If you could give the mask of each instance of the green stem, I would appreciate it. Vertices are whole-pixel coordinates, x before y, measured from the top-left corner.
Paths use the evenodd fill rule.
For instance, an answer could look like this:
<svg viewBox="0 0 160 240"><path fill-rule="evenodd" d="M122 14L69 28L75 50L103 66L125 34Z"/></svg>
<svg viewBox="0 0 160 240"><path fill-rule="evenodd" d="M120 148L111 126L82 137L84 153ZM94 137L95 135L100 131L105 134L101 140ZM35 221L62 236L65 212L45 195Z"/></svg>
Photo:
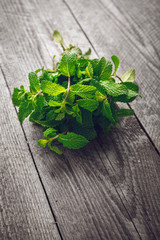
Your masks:
<svg viewBox="0 0 160 240"><path fill-rule="evenodd" d="M65 51L66 49L63 43L62 42L60 43L63 50Z"/></svg>
<svg viewBox="0 0 160 240"><path fill-rule="evenodd" d="M59 137L59 135L57 135L49 139L50 143L51 142ZM65 131L60 134L66 134L68 131L68 129L65 130Z"/></svg>
<svg viewBox="0 0 160 240"><path fill-rule="evenodd" d="M122 82L123 82L121 78L117 75L110 75L113 76L117 78Z"/></svg>
<svg viewBox="0 0 160 240"><path fill-rule="evenodd" d="M35 98L44 91L40 90L36 95L35 93Z"/></svg>
<svg viewBox="0 0 160 240"><path fill-rule="evenodd" d="M70 85L70 75L68 78L68 82L67 91L66 95L63 101L64 103L66 101L69 93Z"/></svg>

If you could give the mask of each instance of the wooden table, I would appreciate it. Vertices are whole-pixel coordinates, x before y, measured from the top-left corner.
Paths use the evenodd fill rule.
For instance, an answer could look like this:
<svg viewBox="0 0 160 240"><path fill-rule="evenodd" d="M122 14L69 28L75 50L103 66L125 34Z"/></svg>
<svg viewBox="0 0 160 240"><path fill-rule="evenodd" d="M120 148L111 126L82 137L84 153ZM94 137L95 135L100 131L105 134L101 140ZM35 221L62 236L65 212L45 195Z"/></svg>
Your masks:
<svg viewBox="0 0 160 240"><path fill-rule="evenodd" d="M57 240L61 239L72 240L114 240L137 239L150 240L160 239L160 116L160 17L160 0L118 0L78 0L47 0L0 0L0 29L1 57L0 68L0 177L0 240ZM40 67L44 66L48 68L52 66L51 58L55 54L59 58L61 51L60 46L53 41L52 34L55 29L59 30L63 35L65 44L73 43L85 50L92 47L92 57L100 57L104 56L109 59L113 55L117 55L121 60L119 75L131 68L136 68L136 82L140 87L140 92L143 98L139 98L129 105L135 110L135 115L122 120L117 128L112 129L108 136L103 136L93 141L82 150L72 151L66 149L63 156L59 156L48 149L43 149L37 145L37 140L42 137L41 128L32 124L27 119L21 127L17 117L17 109L13 106L11 98L13 88L22 85L28 87L28 73Z"/></svg>

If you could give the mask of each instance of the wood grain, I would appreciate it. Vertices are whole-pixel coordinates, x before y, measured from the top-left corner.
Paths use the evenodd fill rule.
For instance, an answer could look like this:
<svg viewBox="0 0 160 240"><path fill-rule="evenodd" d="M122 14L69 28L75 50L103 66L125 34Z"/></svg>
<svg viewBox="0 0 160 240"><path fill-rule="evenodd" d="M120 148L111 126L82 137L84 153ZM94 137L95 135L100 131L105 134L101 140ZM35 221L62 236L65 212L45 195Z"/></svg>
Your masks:
<svg viewBox="0 0 160 240"><path fill-rule="evenodd" d="M137 100L130 104L134 110L140 122L152 140L156 148L160 153L160 111L159 107L160 99L160 83L159 85L160 66L159 62L160 58L159 52L160 44L160 27L159 29L160 21L159 15L160 9L160 5L158 0L144 0L140 2L138 0L134 1L114 1L108 0L86 1L84 0L78 1L69 0L65 1L72 13L79 23L81 27L91 41L92 45L100 57L104 56L110 59L110 56L115 55L119 56L121 63L119 73L120 75L129 69L135 68L136 72L136 83L138 83L140 87L140 91L143 98L137 98Z"/></svg>
<svg viewBox="0 0 160 240"><path fill-rule="evenodd" d="M133 116L127 120L122 121L120 127L116 129L106 138L99 136L100 137L82 150L74 151L64 149L64 154L61 158L47 149L43 149L37 146L36 140L42 137L41 128L30 123L26 120L23 126L30 147L35 161L56 217L63 239L91 239L95 240L102 239L142 239L147 240L158 239L159 235L159 220L158 215L160 208L159 204L160 194L157 190L160 182L159 167L159 158L150 142ZM2 62L1 64L10 90L13 91L13 87L21 85L23 80L24 85L28 87L27 73L43 65L50 68L51 60L47 55L59 54L61 50L57 44L53 43L51 34L54 29L57 29L64 34L65 44L72 42L77 44L81 47L86 50L90 45L87 39L74 19L70 12L62 1L47 1L47 4L42 0L28 2L15 0L13 4L8 0L2 4L3 24L3 33L2 37L3 41ZM94 52L92 56L97 56Z"/></svg>
<svg viewBox="0 0 160 240"><path fill-rule="evenodd" d="M57 221L64 239L110 239L115 237L119 239L128 239L128 235L132 239L138 239L139 236L126 210L120 200L116 190L109 177L104 169L100 179L102 165L101 161L98 157L98 164L96 159L98 155L94 150L94 155L90 157L89 165L86 158L79 157L77 152L69 152L69 156L61 158L47 150L39 148L35 140L42 137L38 127L32 125L26 121L24 127L33 155L35 159L52 206L56 215ZM45 6L41 3L39 14L33 25L33 19L28 16L27 21L24 21L26 17L21 20L23 24L16 19L15 15L10 13L9 18L6 13L5 20L6 27L9 25L8 21L12 22L15 26L12 31L11 39L4 38L5 40L4 49L2 53L3 57L2 67L4 71L11 90L18 84L22 84L22 76L21 72L26 72L34 68L37 63L41 64L38 58L42 57L42 61L47 62L43 53L46 51L49 41L44 41L46 42L43 47L44 51L39 46L42 38L40 31L36 37L36 32L33 27L37 28L40 24L40 14L45 12ZM57 19L61 26L62 20L66 22L71 16L65 5L60 4L56 7L55 12L60 14L63 9L63 19ZM18 32L25 41L23 49L20 52L17 48L17 41L16 36ZM45 19L41 28L41 32L46 31L46 25L49 18L54 16L53 11ZM27 5L28 9L33 9L30 15L33 17L34 10L38 8L39 4L35 5ZM9 64L5 59L8 45L10 45ZM3 9L12 9L8 2ZM28 85L28 80L24 77L24 85ZM112 201L112 196L117 200L117 204ZM32 38L34 44L27 45ZM91 166L92 161L95 157L95 165ZM27 16L28 12L23 10L23 15ZM87 42L81 32L81 39ZM17 65L19 57L21 60L21 65ZM103 187L104 180L101 183L101 178L107 180ZM27 34L34 32L34 37ZM73 167L70 164L70 159L74 163ZM6 28L6 31L11 31L11 28ZM39 55L38 56L35 63L35 55ZM36 52L38 47L40 53ZM81 161L80 166L76 164ZM37 45L33 39L36 39ZM29 69L26 69L30 63ZM16 79L15 83L12 78ZM52 9L52 5L48 9ZM19 16L21 14L19 8ZM74 171L71 171L74 166ZM86 170L84 167L86 163Z"/></svg>
<svg viewBox="0 0 160 240"><path fill-rule="evenodd" d="M36 240L41 239L56 240L60 239L53 217L36 171L26 142L20 125L18 121L16 112L12 104L10 96L1 71L0 72L0 110L1 114L0 121L0 137L1 141L0 146L0 240L19 240L23 239L25 240L34 239Z"/></svg>

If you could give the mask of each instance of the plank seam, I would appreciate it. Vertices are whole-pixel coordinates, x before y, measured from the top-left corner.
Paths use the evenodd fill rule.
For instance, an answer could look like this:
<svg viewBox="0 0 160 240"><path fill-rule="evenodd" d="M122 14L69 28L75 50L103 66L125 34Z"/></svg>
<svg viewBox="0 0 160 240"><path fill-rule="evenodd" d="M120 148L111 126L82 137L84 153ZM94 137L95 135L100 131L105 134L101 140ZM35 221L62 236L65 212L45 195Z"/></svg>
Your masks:
<svg viewBox="0 0 160 240"><path fill-rule="evenodd" d="M138 117L134 111L134 115L140 127L146 135L151 143L153 147L159 156L160 156L160 151L158 149L149 135L146 130L142 123L140 121ZM127 103L128 107L131 109L132 109L131 105Z"/></svg>
<svg viewBox="0 0 160 240"><path fill-rule="evenodd" d="M133 224L133 225L135 228L137 232L140 237L141 240L142 240L141 235L140 235L136 226L132 220L131 216L128 211L118 191L114 184L114 183L111 179L110 177L110 179L114 187L116 192L117 192L117 194L119 197L122 203L122 204L124 207ZM153 235L155 239L155 240L157 239L154 233L150 227L149 226L148 222L143 218L144 222L145 222L146 226L148 229ZM104 150L101 148L106 157L111 167L111 169L115 170L114 169L114 168L110 160ZM118 181L117 181L115 177L115 181L118 186L119 189L123 196L126 201L127 202L126 198L120 186L119 185ZM106 170L107 171L106 167L103 161L98 152L97 150L97 152L101 160L103 165ZM136 200L139 204L140 205L139 201L137 198ZM142 216L144 215L140 212ZM100 144L98 145L101 147Z"/></svg>
<svg viewBox="0 0 160 240"><path fill-rule="evenodd" d="M96 50L92 43L86 34L81 25L78 21L70 7L66 1L67 0L63 0L64 4L66 5L69 10L71 14L82 31L91 45L96 54L97 54L97 55L99 59L99 55ZM135 118L137 121L140 127L146 135L152 145L157 153L158 153L159 156L160 154L157 148L146 131L142 124L135 113L134 114ZM140 238L141 239L142 239L140 234L133 221L132 220L132 219L127 209L124 204L122 199L119 194L117 189L113 182L111 181L121 201L124 207L125 208L128 215L131 220L132 223ZM112 169L113 169L112 165L105 152L103 151L110 164ZM124 198L125 199L126 199L124 194L121 188L119 187L120 190ZM103 162L101 157L99 156L103 164L103 165L105 168L107 170ZM156 238L154 234L150 228L149 229L154 236L156 240ZM131 109L132 109L130 105L127 102L128 107ZM116 180L116 182L118 185L119 186L118 182ZM146 221L147 227L148 225ZM98 151L97 152L99 155Z"/></svg>
<svg viewBox="0 0 160 240"><path fill-rule="evenodd" d="M65 5L66 5L70 12L73 17L80 28L89 42L96 54L99 59L99 55L92 43L85 32L75 16L67 2L64 0L63 1ZM154 148L158 155L160 156L160 152L149 135L145 129L145 128L141 122L140 121L138 117L135 113L134 111L134 115L140 127L146 135L149 140ZM131 109L132 109L131 105L127 103L128 107Z"/></svg>
<svg viewBox="0 0 160 240"><path fill-rule="evenodd" d="M57 230L60 236L60 239L63 240L63 239L60 229L56 220L56 217L54 213L53 209L49 200L49 199L48 195L46 191L42 180L37 166L32 153L27 137L23 127L21 123L20 125L24 135L25 141L26 139L27 146L29 151L35 167L36 171L38 175L38 177L42 186L42 188L44 192L46 198L51 212L54 220L54 222L57 228ZM12 95L8 84L6 79L5 74L2 68L2 66L0 66L1 71L5 81L7 89L8 89L11 99L12 99ZM13 104L16 113L18 117L18 113L16 108Z"/></svg>
<svg viewBox="0 0 160 240"><path fill-rule="evenodd" d="M114 183L111 179L110 174L109 176L110 180L113 185L116 192L121 202L129 217L131 222L132 222L133 225L140 239L142 240L141 236L136 226L131 217L131 216L128 211L119 193ZM107 171L107 169L98 151L97 152L97 148L96 150L98 155L101 160L102 163L106 171ZM112 166L108 157L105 152L104 152L102 148L101 148L104 153L106 157L109 162L110 165ZM119 188L122 193L124 197L125 199L125 197L120 187ZM119 186L118 182L116 180L117 185Z"/></svg>

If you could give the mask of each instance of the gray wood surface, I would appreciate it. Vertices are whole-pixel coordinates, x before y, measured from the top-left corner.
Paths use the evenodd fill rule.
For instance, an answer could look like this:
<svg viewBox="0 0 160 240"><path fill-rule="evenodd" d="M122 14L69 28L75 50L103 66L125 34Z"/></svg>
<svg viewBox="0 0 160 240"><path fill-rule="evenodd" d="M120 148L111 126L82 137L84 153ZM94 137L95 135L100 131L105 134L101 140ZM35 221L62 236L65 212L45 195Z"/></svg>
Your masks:
<svg viewBox="0 0 160 240"><path fill-rule="evenodd" d="M3 240L10 240L8 239L19 240L25 239L31 240L48 239L53 240L59 240L60 238L56 225L41 184L30 153L21 127L17 119L17 115L11 101L11 98L1 71L0 72L0 111L1 115L0 120L0 140L1 138L0 147L0 239Z"/></svg>
<svg viewBox="0 0 160 240"><path fill-rule="evenodd" d="M160 153L160 110L159 106L160 102L160 86L159 82L160 68L160 19L159 15L160 11L160 4L159 0L147 0L137 1L139 0L132 1L122 0L118 1L114 0L94 0L96 1L89 0L87 1L83 0L79 1L69 0L65 0L74 17L79 23L81 27L89 39L92 45L100 57L104 56L108 58L113 55L118 55L121 61L121 66L119 71L119 75L123 74L126 70L133 68L136 70L136 81L139 85L143 98L137 98L134 102L130 104L135 111L136 115L144 129L150 137L154 145Z"/></svg>
<svg viewBox="0 0 160 240"><path fill-rule="evenodd" d="M79 240L91 239L95 240L102 239L142 239L146 240L159 239L160 232L159 228L160 222L160 194L159 190L160 182L160 160L159 156L150 140L138 123L135 117L130 117L121 121L119 127L114 129L107 137L101 136L82 150L74 151L64 149L64 156L58 156L47 149L43 149L37 146L36 140L42 137L41 128L32 124L26 120L23 125L24 133L29 145L34 160L53 212L63 239L70 239ZM80 1L72 2L67 0L68 4L62 1L45 1L41 0L31 1L27 1L17 0L13 2L8 0L1 2L2 31L1 38L1 67L7 82L8 88L12 92L14 87L19 86L23 83L27 88L28 84L27 75L29 71L33 71L42 66L51 67L51 56L55 53L58 57L61 51L60 47L52 41L52 33L54 29L58 29L64 36L65 44L74 43L87 50L95 35L92 25L96 20L90 21L91 7L87 2ZM125 55L126 59L119 54L119 45L114 46L111 37L109 45L113 44L113 48L118 50L114 53L119 55L122 59L122 69L128 68L128 64L132 57L128 51ZM100 55L108 55L110 58L111 51L105 51L111 47L94 43L94 47ZM41 221L41 216L34 210L36 221ZM97 4L92 10L97 10L98 15L101 4ZM97 25L94 31L102 31L102 27ZM146 94L148 90L148 80L144 84ZM81 28L82 24L88 30L84 33ZM92 33L88 28L88 21L92 29ZM107 41L107 36L103 31L103 37ZM26 145L25 138L21 142ZM50 235L46 236L44 239L49 239ZM101 7L101 14L105 7ZM78 18L76 22L73 14ZM126 40L126 44L129 44L130 40ZM93 50L93 57L97 56ZM141 71L138 66L136 71ZM56 234L52 229L51 234ZM112 10L112 2L109 2ZM158 128L158 122L154 125ZM42 225L42 231L46 228ZM32 186L35 187L34 179ZM31 179L35 177L30 174ZM100 19L97 17L97 24ZM19 164L23 160L19 159ZM35 171L34 166L31 171ZM5 221L9 221L7 216ZM153 127L151 123L149 128ZM36 190L34 195L37 196ZM106 10L109 6L105 6ZM134 51L133 47L130 51ZM104 50L105 54L101 54ZM22 145L18 145L20 149ZM26 163L22 163L26 167ZM22 228L22 232L26 230ZM105 15L103 14L105 22ZM157 101L156 94L155 101Z"/></svg>

